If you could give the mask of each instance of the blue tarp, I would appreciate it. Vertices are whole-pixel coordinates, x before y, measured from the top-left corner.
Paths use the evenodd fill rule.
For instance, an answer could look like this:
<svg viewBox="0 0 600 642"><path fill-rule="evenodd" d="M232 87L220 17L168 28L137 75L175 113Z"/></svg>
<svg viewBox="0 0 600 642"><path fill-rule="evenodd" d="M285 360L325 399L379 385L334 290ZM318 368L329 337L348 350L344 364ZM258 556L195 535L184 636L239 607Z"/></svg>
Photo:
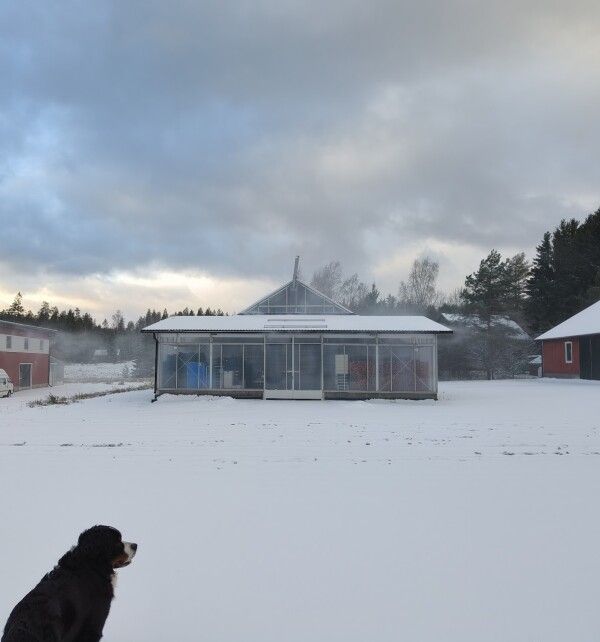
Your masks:
<svg viewBox="0 0 600 642"><path fill-rule="evenodd" d="M193 362L187 363L187 388L208 388L209 383L208 376L208 367L206 363Z"/></svg>

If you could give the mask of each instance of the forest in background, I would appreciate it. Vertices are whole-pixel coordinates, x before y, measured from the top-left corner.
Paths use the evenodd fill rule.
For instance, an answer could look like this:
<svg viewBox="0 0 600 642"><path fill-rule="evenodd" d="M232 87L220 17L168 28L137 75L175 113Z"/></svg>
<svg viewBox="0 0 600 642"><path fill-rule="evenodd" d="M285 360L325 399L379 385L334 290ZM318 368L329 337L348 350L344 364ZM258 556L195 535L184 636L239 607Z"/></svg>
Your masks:
<svg viewBox="0 0 600 642"><path fill-rule="evenodd" d="M312 286L356 313L390 315L424 314L445 324L452 317L454 336L440 340L440 375L444 378L456 378L513 376L527 372L529 360L536 351L534 342L523 340L508 321L515 321L530 337L534 337L600 299L600 208L583 221L563 220L554 230L545 233L531 262L521 253L506 258L494 249L482 260L477 270L465 278L464 285L450 294L438 291L439 264L429 256L415 260L405 280L400 281L396 293L382 294L375 283L364 283L357 273L346 275L340 261L333 261L316 270L310 280ZM53 344L53 354L68 362L92 362L100 352L106 361L135 361L135 375L146 376L153 371L153 338L139 333L142 328L170 315L166 309L149 309L135 321L126 321L119 310L99 324L89 313L77 309L59 310L44 301L38 311L25 310L20 292L10 306L0 312L0 319L48 327L59 331ZM177 315L223 315L222 310L192 306L173 313Z"/></svg>

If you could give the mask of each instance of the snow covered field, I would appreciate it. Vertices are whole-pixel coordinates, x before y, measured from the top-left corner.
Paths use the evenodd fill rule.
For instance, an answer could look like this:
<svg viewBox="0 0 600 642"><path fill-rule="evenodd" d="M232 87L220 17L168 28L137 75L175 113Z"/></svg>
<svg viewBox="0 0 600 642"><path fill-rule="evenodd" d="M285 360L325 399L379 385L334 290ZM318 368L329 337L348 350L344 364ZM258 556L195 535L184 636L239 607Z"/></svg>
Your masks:
<svg viewBox="0 0 600 642"><path fill-rule="evenodd" d="M593 641L599 637L598 586L600 582L600 384L591 381L531 381L442 383L440 402L298 402L166 397L150 405L151 391L125 393L64 406L28 407L20 394L0 402L0 552L0 627L14 604L75 540L79 531L95 523L114 524L141 547L133 565L119 572L117 595L104 632L106 642L222 642L537 641Z"/></svg>

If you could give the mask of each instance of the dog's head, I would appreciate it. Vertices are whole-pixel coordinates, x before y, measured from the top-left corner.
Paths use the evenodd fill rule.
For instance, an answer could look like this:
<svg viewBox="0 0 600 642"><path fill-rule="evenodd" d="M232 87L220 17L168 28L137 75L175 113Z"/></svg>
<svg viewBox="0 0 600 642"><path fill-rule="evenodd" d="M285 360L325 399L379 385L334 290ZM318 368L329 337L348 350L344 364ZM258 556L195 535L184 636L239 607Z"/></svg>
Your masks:
<svg viewBox="0 0 600 642"><path fill-rule="evenodd" d="M121 568L130 564L137 551L137 544L123 541L120 532L116 529L109 526L97 525L85 531L79 536L78 543L75 550L80 556L92 560L97 560L110 565L114 569Z"/></svg>

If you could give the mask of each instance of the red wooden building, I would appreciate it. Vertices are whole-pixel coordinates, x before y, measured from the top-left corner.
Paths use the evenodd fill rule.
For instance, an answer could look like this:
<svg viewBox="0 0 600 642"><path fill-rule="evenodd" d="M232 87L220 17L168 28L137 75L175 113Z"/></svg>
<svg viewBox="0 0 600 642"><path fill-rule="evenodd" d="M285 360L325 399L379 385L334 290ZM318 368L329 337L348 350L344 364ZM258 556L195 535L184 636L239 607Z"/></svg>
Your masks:
<svg viewBox="0 0 600 642"><path fill-rule="evenodd" d="M48 386L50 381L50 340L55 331L34 326L0 320L0 368L6 371L13 383L15 391L28 388Z"/></svg>
<svg viewBox="0 0 600 642"><path fill-rule="evenodd" d="M542 372L544 377L565 377L600 380L600 301L592 305L541 335L536 339L542 342Z"/></svg>

